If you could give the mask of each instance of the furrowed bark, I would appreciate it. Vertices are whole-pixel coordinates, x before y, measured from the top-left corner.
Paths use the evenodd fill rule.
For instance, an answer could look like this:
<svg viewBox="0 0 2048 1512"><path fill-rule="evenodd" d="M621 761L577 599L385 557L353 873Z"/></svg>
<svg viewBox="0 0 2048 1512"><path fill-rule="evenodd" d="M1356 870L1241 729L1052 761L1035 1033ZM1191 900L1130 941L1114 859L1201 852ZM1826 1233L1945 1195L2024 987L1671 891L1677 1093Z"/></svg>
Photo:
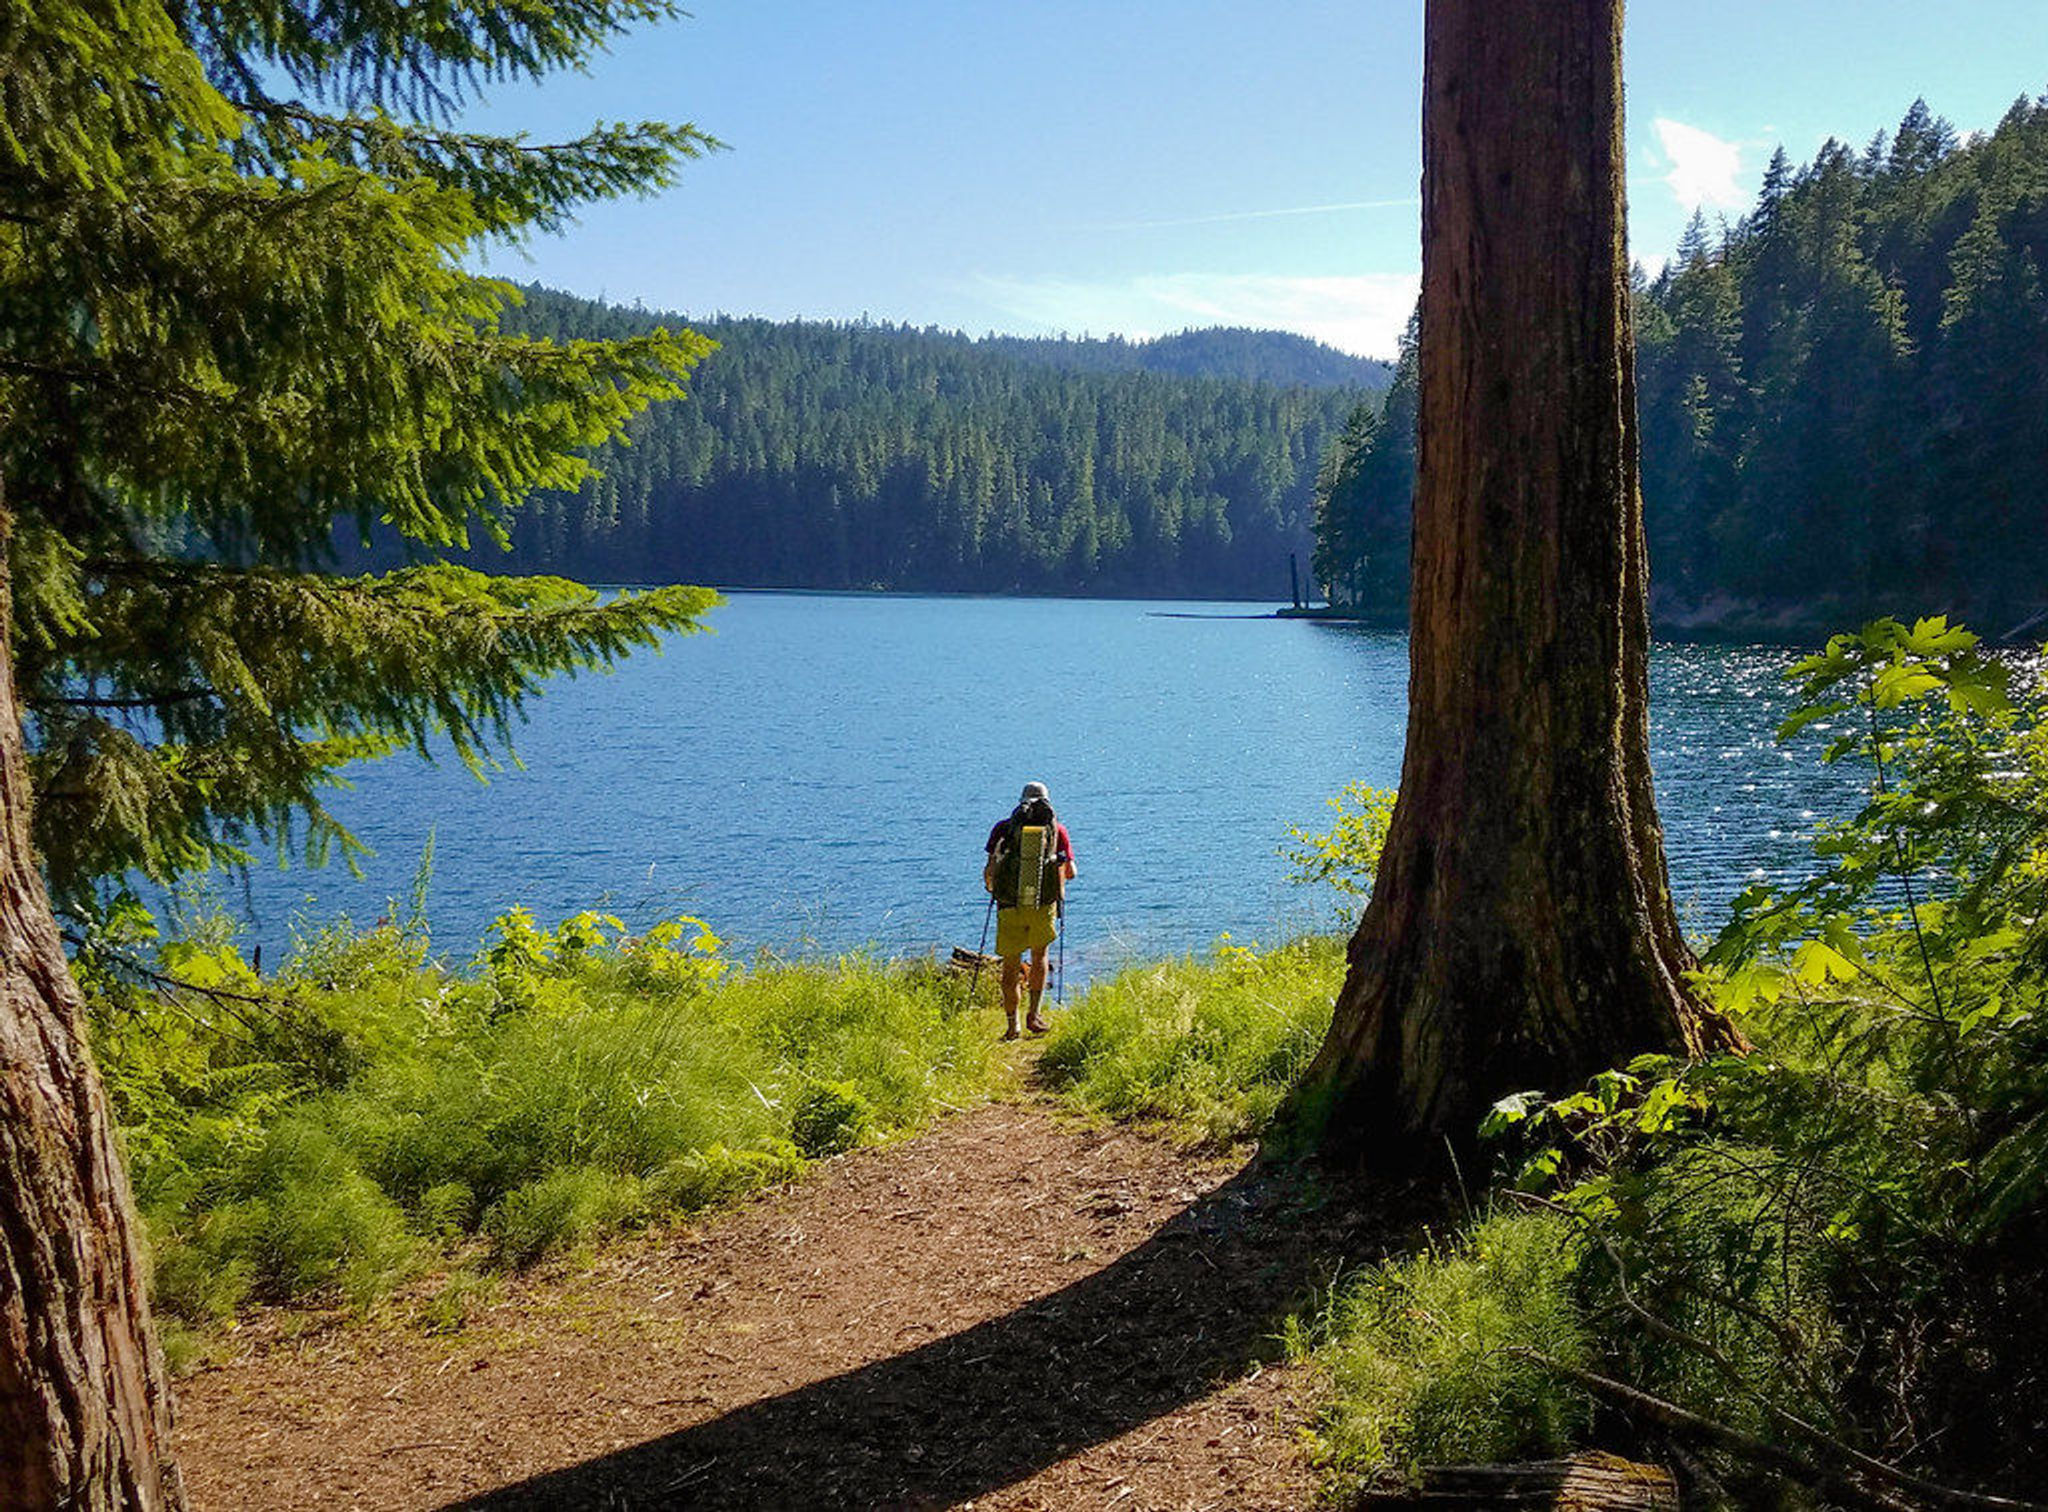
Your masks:
<svg viewBox="0 0 2048 1512"><path fill-rule="evenodd" d="M1301 1094L1335 1151L1392 1174L1419 1171L1470 1139L1490 1102L1518 1088L1561 1090L1641 1051L1700 1052L1741 1043L1731 1027L1694 997L1683 976L1693 964L1673 911L1649 765L1647 564L1640 495L1625 226L1620 0L1430 0L1426 24L1424 236L1419 457L1413 531L1410 708L1399 800L1369 906L1354 937L1332 1029Z"/></svg>
<svg viewBox="0 0 2048 1512"><path fill-rule="evenodd" d="M27 779L6 627L12 623L6 566L10 520L0 498L0 1512L47 1512L50 1508L170 1512L184 1505L179 1480L169 1456L170 1398L147 1307L146 1269L106 1103L83 1037L82 1010L29 842Z"/></svg>

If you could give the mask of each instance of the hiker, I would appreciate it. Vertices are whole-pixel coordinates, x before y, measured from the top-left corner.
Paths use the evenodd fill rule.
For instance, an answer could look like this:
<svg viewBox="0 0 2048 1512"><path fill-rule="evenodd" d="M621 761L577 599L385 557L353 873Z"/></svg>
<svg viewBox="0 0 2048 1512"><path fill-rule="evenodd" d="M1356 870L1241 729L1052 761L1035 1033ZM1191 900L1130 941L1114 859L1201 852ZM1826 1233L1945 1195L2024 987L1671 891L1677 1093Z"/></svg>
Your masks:
<svg viewBox="0 0 2048 1512"><path fill-rule="evenodd" d="M1018 1010L1025 955L1030 952L1028 1030L1036 1036L1049 1030L1040 1010L1047 977L1047 950L1057 935L1059 909L1066 883L1076 876L1071 840L1065 825L1057 820L1043 782L1026 782L1016 809L994 825L987 839L984 884L997 906L996 954L1001 960L1001 991L1007 1018L1006 1041L1019 1038Z"/></svg>

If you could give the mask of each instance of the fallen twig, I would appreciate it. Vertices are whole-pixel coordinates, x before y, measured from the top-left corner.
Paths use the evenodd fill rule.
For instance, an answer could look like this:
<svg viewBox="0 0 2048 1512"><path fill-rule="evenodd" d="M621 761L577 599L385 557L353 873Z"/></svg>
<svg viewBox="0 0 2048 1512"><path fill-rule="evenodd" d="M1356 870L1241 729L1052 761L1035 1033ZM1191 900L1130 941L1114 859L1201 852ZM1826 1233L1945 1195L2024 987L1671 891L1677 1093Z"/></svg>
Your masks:
<svg viewBox="0 0 2048 1512"><path fill-rule="evenodd" d="M2048 1512L2048 1505L1970 1492L1932 1482L1854 1448L1774 1402L1750 1384L1723 1351L1712 1342L1666 1321L1640 1302L1630 1288L1626 1267L1608 1239L1581 1221L1583 1230L1598 1244L1613 1267L1623 1305L1656 1335L1702 1356L1775 1421L1804 1440L1812 1450L1859 1473L1939 1506L1995 1512ZM1559 1207L1540 1198L1518 1194L1544 1206Z"/></svg>
<svg viewBox="0 0 2048 1512"><path fill-rule="evenodd" d="M1911 1512L1917 1503L1904 1501L1886 1491L1868 1485L1851 1473L1817 1464L1789 1449L1701 1415L1622 1382L1587 1371L1530 1348L1511 1346L1504 1352L1532 1360L1602 1398L1673 1433L1686 1434L1706 1440L1746 1460L1770 1468L1814 1488L1828 1491L1860 1505L1886 1512ZM1934 1483L1874 1461L1875 1470L1859 1464L1856 1468L1920 1499L1918 1503L1990 1512L2048 1512L2043 1504L1964 1491Z"/></svg>

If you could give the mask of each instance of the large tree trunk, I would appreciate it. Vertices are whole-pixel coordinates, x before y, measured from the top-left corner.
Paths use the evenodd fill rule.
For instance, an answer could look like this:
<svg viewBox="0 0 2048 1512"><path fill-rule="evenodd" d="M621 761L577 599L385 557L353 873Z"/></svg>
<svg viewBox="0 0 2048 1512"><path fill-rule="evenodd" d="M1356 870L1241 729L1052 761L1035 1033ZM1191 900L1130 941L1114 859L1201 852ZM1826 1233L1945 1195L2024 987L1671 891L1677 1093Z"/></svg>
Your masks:
<svg viewBox="0 0 2048 1512"><path fill-rule="evenodd" d="M1413 1171L1470 1138L1487 1105L1511 1089L1562 1089L1642 1050L1696 1051L1734 1036L1693 998L1682 976L1692 963L1672 909L1648 761L1646 560L1640 498L1625 232L1620 0L1428 0L1426 46L1421 410L1412 574L1410 706L1399 805L1329 1033L1304 1095L1328 1100L1327 1142L1377 1169Z"/></svg>
<svg viewBox="0 0 2048 1512"><path fill-rule="evenodd" d="M171 1509L183 1506L179 1482L168 1456L170 1401L147 1309L144 1267L104 1097L82 1036L81 1008L29 842L28 787L5 628L11 623L6 567L9 520L0 499L0 1512L46 1512L50 1509Z"/></svg>

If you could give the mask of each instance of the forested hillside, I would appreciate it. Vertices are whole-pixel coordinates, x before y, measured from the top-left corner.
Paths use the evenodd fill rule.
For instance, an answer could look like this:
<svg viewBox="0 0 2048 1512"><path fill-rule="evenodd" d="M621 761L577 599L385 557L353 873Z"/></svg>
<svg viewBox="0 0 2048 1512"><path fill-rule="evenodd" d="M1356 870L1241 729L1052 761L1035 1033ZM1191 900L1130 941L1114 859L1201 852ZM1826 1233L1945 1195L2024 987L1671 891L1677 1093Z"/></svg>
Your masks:
<svg viewBox="0 0 2048 1512"><path fill-rule="evenodd" d="M1846 624L1879 612L1953 611L1996 633L2013 629L2048 605L2048 187L2048 100L2020 100L1990 135L1964 142L1922 102L1860 152L1832 140L1802 169L1775 155L1753 212L1718 231L1696 219L1670 265L1638 293L1637 320L1645 495L1652 554L1654 615L1668 627ZM1399 619L1406 607L1409 498L1414 474L1415 377L1412 340L1380 417L1358 416L1322 479L1316 572L1337 601L1373 618Z"/></svg>
<svg viewBox="0 0 2048 1512"><path fill-rule="evenodd" d="M471 560L495 570L560 573L590 581L691 581L722 585L1277 597L1287 590L1289 552L1310 553L1315 478L1322 456L1384 368L1278 333L1196 332L1151 343L984 338L874 324L787 323L723 318L691 324L721 345L698 369L688 401L656 407L629 426L631 445L601 451L602 477L574 495L536 494L514 522L512 555L481 549ZM622 336L682 320L533 289L513 323L548 337ZM1156 367L1287 374L1290 384L1152 371Z"/></svg>

